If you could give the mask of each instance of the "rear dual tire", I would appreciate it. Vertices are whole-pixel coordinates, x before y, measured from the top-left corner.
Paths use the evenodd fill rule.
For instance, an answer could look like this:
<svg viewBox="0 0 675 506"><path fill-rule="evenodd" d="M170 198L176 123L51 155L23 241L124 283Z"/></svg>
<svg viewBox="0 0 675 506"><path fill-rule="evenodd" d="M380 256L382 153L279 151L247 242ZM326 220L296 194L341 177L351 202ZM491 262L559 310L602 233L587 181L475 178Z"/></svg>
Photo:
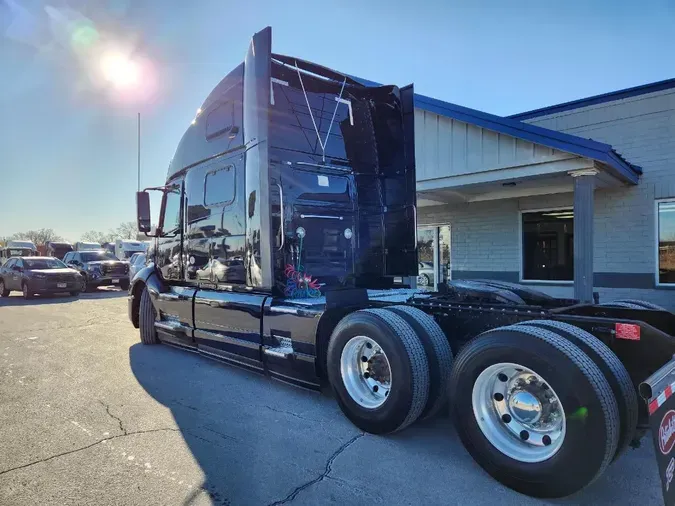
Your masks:
<svg viewBox="0 0 675 506"><path fill-rule="evenodd" d="M332 333L328 348L327 363L328 376L339 405L344 414L358 427L364 431L375 434L384 434L399 431L414 422L422 413L427 403L429 391L429 365L423 345L413 328L400 316L384 309L367 309L351 313L341 320Z"/></svg>
<svg viewBox="0 0 675 506"><path fill-rule="evenodd" d="M329 344L327 362L329 379L342 410L353 423L365 431L377 434L394 432L404 428L420 418L425 419L434 416L447 404L447 387L453 356L446 336L433 318L417 308L406 306L389 306L385 308L358 311L345 317L334 330ZM379 362L385 363L387 367L384 383L376 383L370 367ZM362 361L358 364L358 353L362 353ZM381 390L386 389L387 397L382 397ZM370 393L369 388L380 390Z"/></svg>
<svg viewBox="0 0 675 506"><path fill-rule="evenodd" d="M591 334L576 326L563 322L547 320L533 320L519 324L519 326L531 326L549 330L566 339L581 349L600 369L608 383L616 400L620 418L620 430L617 450L613 459L614 461L626 451L634 437L638 420L638 401L636 391L629 374L623 364L608 346Z"/></svg>
<svg viewBox="0 0 675 506"><path fill-rule="evenodd" d="M668 311L664 308L656 304L646 301L639 300L635 299L618 299L618 300L607 302L600 304L602 306L616 307L620 308L633 309L642 309L664 311Z"/></svg>
<svg viewBox="0 0 675 506"><path fill-rule="evenodd" d="M562 497L580 490L602 474L616 453L621 428L619 410L612 389L600 368L577 346L557 333L530 325L514 325L489 331L469 342L456 357L450 380L450 393L452 416L461 440L474 459L493 477L514 490L536 497ZM493 381L487 388L501 388L500 381L509 386L504 395L498 392L489 397L484 396L484 381ZM501 372L492 378L485 378L483 373L504 364L504 371L511 371L511 377ZM534 396L540 406L533 402L530 411L522 407ZM539 413L540 418L525 419L528 413ZM561 415L565 423L555 426ZM521 381L519 374L525 374L526 382ZM486 407L480 402L495 403ZM530 384L529 376L537 378ZM554 394L549 403L550 391Z"/></svg>

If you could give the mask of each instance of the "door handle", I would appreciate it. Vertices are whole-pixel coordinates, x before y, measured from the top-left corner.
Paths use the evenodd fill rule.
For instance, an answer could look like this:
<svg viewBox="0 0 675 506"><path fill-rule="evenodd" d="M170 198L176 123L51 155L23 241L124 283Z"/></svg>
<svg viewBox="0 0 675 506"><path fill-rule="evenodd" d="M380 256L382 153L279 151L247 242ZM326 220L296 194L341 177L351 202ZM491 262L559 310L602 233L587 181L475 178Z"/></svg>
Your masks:
<svg viewBox="0 0 675 506"><path fill-rule="evenodd" d="M341 216L318 215L312 214L302 214L301 213L300 218L304 219L305 218L326 219L343 220L343 217Z"/></svg>

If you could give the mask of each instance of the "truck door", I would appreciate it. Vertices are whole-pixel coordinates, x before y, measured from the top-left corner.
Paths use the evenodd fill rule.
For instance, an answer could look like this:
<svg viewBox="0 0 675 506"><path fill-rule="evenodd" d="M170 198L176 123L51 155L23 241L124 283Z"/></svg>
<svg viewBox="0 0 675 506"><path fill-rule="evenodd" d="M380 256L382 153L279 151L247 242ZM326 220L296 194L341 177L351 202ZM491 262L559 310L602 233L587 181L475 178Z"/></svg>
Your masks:
<svg viewBox="0 0 675 506"><path fill-rule="evenodd" d="M186 282L198 288L194 303L195 339L200 352L255 369L262 369L260 354L261 344L260 324L265 294L257 294L247 291L244 261L244 253L246 233L245 222L244 172L245 168L243 156L239 155L213 160L189 170L186 179L188 217L186 255L189 265L186 269Z"/></svg>
<svg viewBox="0 0 675 506"><path fill-rule="evenodd" d="M181 346L194 347L194 340L192 334L193 323L192 312L192 301L195 292L194 288L182 286L182 281L184 266L183 258L184 216L184 186L182 177L174 180L167 185L169 189L164 200L164 224L162 237L156 241L155 263L162 279L165 289L159 291L155 297L154 303L159 317L156 327L162 339Z"/></svg>

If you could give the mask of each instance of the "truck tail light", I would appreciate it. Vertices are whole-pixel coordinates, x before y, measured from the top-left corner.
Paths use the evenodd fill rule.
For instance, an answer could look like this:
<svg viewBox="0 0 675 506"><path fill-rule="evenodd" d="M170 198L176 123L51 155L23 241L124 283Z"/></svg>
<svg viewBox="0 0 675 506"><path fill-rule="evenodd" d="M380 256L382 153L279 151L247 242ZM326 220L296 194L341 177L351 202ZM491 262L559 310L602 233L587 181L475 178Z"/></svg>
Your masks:
<svg viewBox="0 0 675 506"><path fill-rule="evenodd" d="M615 323L615 334L617 339L623 339L627 340L640 341L640 334L641 330L639 325L635 324L619 323Z"/></svg>

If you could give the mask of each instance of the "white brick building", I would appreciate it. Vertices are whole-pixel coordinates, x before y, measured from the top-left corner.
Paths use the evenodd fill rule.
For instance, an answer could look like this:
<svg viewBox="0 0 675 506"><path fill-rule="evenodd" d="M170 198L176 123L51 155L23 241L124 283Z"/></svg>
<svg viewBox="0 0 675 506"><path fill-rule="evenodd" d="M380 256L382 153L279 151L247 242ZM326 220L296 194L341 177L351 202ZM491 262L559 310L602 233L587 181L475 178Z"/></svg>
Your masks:
<svg viewBox="0 0 675 506"><path fill-rule="evenodd" d="M418 201L418 242L421 265L420 283L431 285L446 278L490 278L531 284L552 295L587 299L592 291L599 292L602 301L626 296L655 302L675 309L675 198L675 79L674 79L503 118L416 95L416 149Z"/></svg>

